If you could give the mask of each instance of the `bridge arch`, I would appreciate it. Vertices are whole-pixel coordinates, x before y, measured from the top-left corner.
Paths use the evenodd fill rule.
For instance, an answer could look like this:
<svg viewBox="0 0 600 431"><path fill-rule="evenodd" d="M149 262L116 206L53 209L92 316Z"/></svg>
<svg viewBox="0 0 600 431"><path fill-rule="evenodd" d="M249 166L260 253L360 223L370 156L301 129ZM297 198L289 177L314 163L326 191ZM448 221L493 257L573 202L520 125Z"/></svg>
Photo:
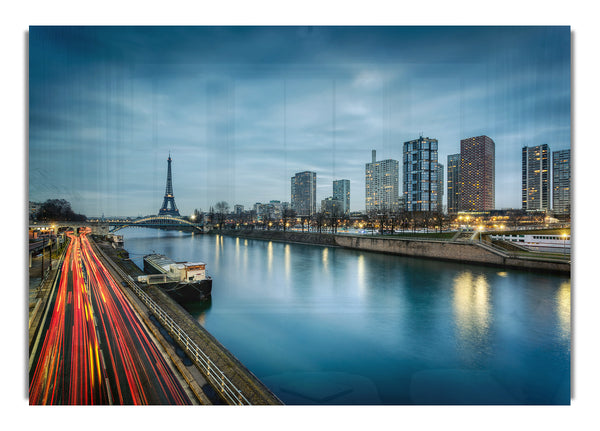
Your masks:
<svg viewBox="0 0 600 431"><path fill-rule="evenodd" d="M109 231L112 233L127 227L147 227L154 228L179 226L191 227L198 231L202 231L202 225L197 224L180 218L168 216L151 216L129 222L114 222L108 223L114 227Z"/></svg>

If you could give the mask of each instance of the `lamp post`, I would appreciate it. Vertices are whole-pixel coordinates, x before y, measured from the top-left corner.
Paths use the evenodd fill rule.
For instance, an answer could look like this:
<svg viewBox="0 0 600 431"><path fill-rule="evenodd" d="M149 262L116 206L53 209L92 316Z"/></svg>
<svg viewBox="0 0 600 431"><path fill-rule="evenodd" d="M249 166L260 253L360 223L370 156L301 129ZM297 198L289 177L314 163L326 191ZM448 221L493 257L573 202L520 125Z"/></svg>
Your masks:
<svg viewBox="0 0 600 431"><path fill-rule="evenodd" d="M563 233L562 235L563 239L563 255L566 255L566 242L567 234Z"/></svg>

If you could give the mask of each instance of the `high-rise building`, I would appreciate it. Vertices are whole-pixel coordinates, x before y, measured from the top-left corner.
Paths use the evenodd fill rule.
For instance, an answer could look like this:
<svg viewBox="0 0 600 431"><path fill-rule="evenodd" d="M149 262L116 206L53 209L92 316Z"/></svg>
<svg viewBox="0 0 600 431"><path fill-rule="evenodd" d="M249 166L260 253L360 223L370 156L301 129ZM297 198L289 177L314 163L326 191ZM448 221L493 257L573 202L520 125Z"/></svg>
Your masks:
<svg viewBox="0 0 600 431"><path fill-rule="evenodd" d="M522 147L522 209L530 211L546 211L550 209L550 150L547 144L544 144L532 147Z"/></svg>
<svg viewBox="0 0 600 431"><path fill-rule="evenodd" d="M484 135L461 140L460 165L460 205L459 207L461 211L487 211L495 209L495 144L493 140L487 136Z"/></svg>
<svg viewBox="0 0 600 431"><path fill-rule="evenodd" d="M372 162L365 165L365 205L367 213L373 210L389 210L396 211L398 208L399 161L390 159L376 161L376 151L372 149Z"/></svg>
<svg viewBox="0 0 600 431"><path fill-rule="evenodd" d="M312 216L316 211L316 172L305 171L304 172L296 173L294 177L291 178L291 199L292 209L295 210L298 216Z"/></svg>
<svg viewBox="0 0 600 431"><path fill-rule="evenodd" d="M436 211L438 207L438 143L437 139L424 138L422 136L417 139L403 143L403 192L405 204L406 211Z"/></svg>
<svg viewBox="0 0 600 431"><path fill-rule="evenodd" d="M282 214L282 205L281 201L277 200L271 200L268 205L269 205L271 210L272 210L272 215L274 219L280 219Z"/></svg>
<svg viewBox="0 0 600 431"><path fill-rule="evenodd" d="M460 210L459 206L460 202L460 154L448 155L447 170L447 209L448 213L456 213Z"/></svg>
<svg viewBox="0 0 600 431"><path fill-rule="evenodd" d="M350 180L344 179L340 180L333 180L333 199L337 200L341 202L341 210L342 214L348 215L350 211Z"/></svg>
<svg viewBox="0 0 600 431"><path fill-rule="evenodd" d="M437 211L443 212L443 207L444 185L444 165L438 162L437 167L437 182L438 180L437 187Z"/></svg>
<svg viewBox="0 0 600 431"><path fill-rule="evenodd" d="M558 215L571 214L571 169L570 162L571 160L570 149L566 150L561 150L552 152L553 162L553 183L552 204L554 213Z"/></svg>
<svg viewBox="0 0 600 431"><path fill-rule="evenodd" d="M343 214L342 207L342 202L334 197L327 197L321 201L321 212L328 217L338 217Z"/></svg>
<svg viewBox="0 0 600 431"><path fill-rule="evenodd" d="M234 205L234 214L237 215L241 215L244 211L244 206L239 204L235 204L237 205Z"/></svg>

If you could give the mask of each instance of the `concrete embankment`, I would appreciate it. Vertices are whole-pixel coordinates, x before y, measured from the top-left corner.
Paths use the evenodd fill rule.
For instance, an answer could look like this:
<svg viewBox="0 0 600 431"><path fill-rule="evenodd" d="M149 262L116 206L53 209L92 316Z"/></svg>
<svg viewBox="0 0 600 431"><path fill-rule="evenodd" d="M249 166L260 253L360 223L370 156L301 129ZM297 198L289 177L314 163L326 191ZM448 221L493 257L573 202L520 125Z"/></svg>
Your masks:
<svg viewBox="0 0 600 431"><path fill-rule="evenodd" d="M302 243L325 246L334 246L366 251L458 262L468 264L476 264L550 272L570 273L571 267L570 263L562 259L518 256L495 248L488 244L475 241L459 241L407 238L316 233L251 230L223 230L221 234L261 240Z"/></svg>
<svg viewBox="0 0 600 431"><path fill-rule="evenodd" d="M187 335L211 360L253 405L272 405L283 404L280 400L230 352L195 320L185 309L155 285L144 287L144 291ZM135 280L138 275L144 274L128 257L126 251L113 248L105 243L98 242L97 244L109 259ZM192 381L190 385L202 402L206 404L206 379L201 382ZM183 351L188 352L188 346L174 338ZM215 394L219 392L219 388L213 388ZM202 393L197 393L199 386ZM134 295L128 288L124 289ZM194 378L187 376L186 380ZM193 361L193 356L189 358Z"/></svg>

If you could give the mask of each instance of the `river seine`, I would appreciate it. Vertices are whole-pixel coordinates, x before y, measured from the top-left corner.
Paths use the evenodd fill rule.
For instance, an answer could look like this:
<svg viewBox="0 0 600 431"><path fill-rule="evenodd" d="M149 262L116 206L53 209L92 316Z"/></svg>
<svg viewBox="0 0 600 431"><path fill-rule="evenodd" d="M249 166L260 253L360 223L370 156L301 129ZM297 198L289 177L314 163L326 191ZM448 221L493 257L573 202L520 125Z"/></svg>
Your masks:
<svg viewBox="0 0 600 431"><path fill-rule="evenodd" d="M571 288L569 277L540 273L395 256L336 248L147 229L124 229L125 246L134 262L143 269L142 256L153 252L164 254L178 261L204 261L213 280L212 300L208 303L183 304L193 316L286 404L321 405L363 404L570 404Z"/></svg>

